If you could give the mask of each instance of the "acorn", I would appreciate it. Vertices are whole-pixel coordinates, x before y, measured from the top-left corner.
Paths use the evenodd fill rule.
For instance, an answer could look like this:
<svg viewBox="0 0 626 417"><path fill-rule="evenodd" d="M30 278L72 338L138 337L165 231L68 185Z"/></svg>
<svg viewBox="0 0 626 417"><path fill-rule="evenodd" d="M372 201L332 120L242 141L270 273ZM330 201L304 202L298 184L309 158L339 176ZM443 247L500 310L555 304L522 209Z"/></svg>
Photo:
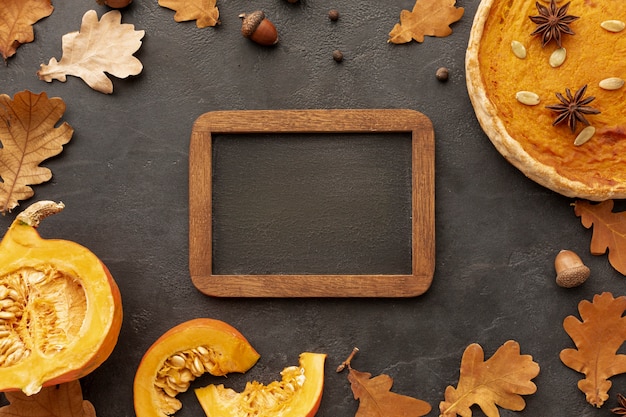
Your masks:
<svg viewBox="0 0 626 417"><path fill-rule="evenodd" d="M270 20L266 18L265 13L259 10L248 14L240 14L239 17L243 19L242 24L241 32L243 36L250 39L258 44L268 46L276 44L278 41L278 36L276 28Z"/></svg>
<svg viewBox="0 0 626 417"><path fill-rule="evenodd" d="M586 281L590 274L590 269L585 265L581 259L575 252L568 250L561 250L557 255L554 262L556 273L557 273L556 280L557 285L566 288L572 288L581 285Z"/></svg>

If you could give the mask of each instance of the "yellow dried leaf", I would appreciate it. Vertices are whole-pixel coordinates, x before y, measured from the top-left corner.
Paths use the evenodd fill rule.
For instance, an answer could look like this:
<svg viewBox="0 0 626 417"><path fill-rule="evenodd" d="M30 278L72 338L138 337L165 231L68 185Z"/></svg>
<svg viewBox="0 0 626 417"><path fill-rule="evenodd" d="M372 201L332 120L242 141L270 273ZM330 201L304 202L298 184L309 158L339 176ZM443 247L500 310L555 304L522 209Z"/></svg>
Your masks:
<svg viewBox="0 0 626 417"><path fill-rule="evenodd" d="M484 362L484 353L482 347L477 344L472 344L467 347L462 357L459 382L457 388L448 385L445 391L445 400L440 403L440 417L471 416L470 406L478 404L487 417L500 417L497 406L514 411L521 411L525 406L525 400L520 396L536 393L536 386L531 380L539 374L540 369L538 364L533 361L531 355L520 355L520 345L514 341L508 341L499 348L490 359Z"/></svg>
<svg viewBox="0 0 626 417"><path fill-rule="evenodd" d="M66 383L45 388L38 393L31 396L28 396L21 391L8 392L5 394L10 404L0 408L0 417L96 417L95 407L88 401L83 399L79 380Z"/></svg>
<svg viewBox="0 0 626 417"><path fill-rule="evenodd" d="M62 37L63 49L63 56L59 62L53 56L47 65L43 64L37 74L41 80L49 82L56 79L62 82L66 82L66 75L73 75L81 78L92 88L100 92L109 94L113 92L113 85L110 79L106 76L105 72L118 78L125 78L129 76L139 74L143 68L142 64L133 54L141 47L144 30L134 31L134 24L121 24L121 14L119 10L113 10L105 13L99 22L96 11L90 10L85 13L82 20L80 31L66 34Z"/></svg>
<svg viewBox="0 0 626 417"><path fill-rule="evenodd" d="M449 35L453 32L449 25L461 19L464 13L464 8L460 8L455 7L456 0L417 0L412 11L402 10L400 17L400 23L396 24L389 34L389 42L397 44L407 43L413 40L420 42L424 42L424 36L429 36L444 37Z"/></svg>
<svg viewBox="0 0 626 417"><path fill-rule="evenodd" d="M220 23L219 18L219 11L216 6L217 0L159 0L158 4L163 7L176 11L174 19L177 22L196 20L196 26L199 28L203 28L217 25Z"/></svg>
<svg viewBox="0 0 626 417"><path fill-rule="evenodd" d="M626 317L622 317L626 309L626 297L622 296L614 299L611 293L606 292L599 295L595 295L592 302L585 300L581 301L578 307L582 322L573 316L566 317L563 324L564 328L576 345L577 349L565 349L560 352L560 359L565 365L579 372L585 374L585 378L578 382L579 389L586 394L587 402L597 407L601 407L608 398L608 391L613 384L607 379L617 374L626 373L626 355L616 353L626 339Z"/></svg>
<svg viewBox="0 0 626 417"><path fill-rule="evenodd" d="M50 169L38 166L44 160L60 153L64 144L68 143L74 131L66 122L55 128L67 107L61 98L48 98L46 93L36 94L27 91L23 91L16 94L13 100L7 95L0 95L0 166L0 213L4 214L17 206L19 200L23 200L32 196L34 192L29 185L38 184L49 180L52 175Z"/></svg>
<svg viewBox="0 0 626 417"><path fill-rule="evenodd" d="M50 0L0 0L0 52L5 60L15 54L18 47L23 44L34 41L34 34L32 25L41 19L50 15L53 11L53 7Z"/></svg>

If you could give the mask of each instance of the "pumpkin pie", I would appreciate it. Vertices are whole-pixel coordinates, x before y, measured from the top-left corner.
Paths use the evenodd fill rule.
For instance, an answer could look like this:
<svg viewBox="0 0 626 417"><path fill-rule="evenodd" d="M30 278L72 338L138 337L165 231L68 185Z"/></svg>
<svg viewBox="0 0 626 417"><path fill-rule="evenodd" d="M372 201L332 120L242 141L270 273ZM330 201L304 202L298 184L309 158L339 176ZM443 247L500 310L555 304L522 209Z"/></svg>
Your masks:
<svg viewBox="0 0 626 417"><path fill-rule="evenodd" d="M477 10L471 31L465 62L468 92L478 120L486 134L499 152L529 178L546 187L565 196L599 201L626 197L626 88L623 81L626 77L626 29L621 29L626 21L626 0L536 0L482 0Z"/></svg>

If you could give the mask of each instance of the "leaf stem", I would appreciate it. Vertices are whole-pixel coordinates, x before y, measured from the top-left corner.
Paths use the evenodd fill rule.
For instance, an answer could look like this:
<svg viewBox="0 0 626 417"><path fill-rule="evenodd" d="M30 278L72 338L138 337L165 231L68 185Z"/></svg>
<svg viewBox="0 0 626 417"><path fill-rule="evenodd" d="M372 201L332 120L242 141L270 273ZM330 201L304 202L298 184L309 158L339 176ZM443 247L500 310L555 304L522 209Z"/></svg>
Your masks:
<svg viewBox="0 0 626 417"><path fill-rule="evenodd" d="M350 368L350 362L359 351L358 347L354 347L351 352L350 354L345 361L344 361L337 367L336 372L339 373L343 371L346 367Z"/></svg>

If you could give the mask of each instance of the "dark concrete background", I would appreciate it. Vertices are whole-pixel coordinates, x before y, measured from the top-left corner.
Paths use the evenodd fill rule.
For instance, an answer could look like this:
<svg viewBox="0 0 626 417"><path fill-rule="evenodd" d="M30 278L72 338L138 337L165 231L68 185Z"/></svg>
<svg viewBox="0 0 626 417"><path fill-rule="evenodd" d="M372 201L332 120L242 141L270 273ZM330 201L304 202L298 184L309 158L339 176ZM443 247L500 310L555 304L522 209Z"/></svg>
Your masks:
<svg viewBox="0 0 626 417"><path fill-rule="evenodd" d="M94 8L100 16L109 9L87 0L56 1L54 14L35 25L35 42L21 46L0 70L0 93L11 95L26 89L62 98L68 106L64 118L76 131L62 154L44 163L54 174L52 181L35 187L35 197L0 219L0 227L6 228L23 207L38 199L62 200L67 208L40 226L42 236L73 240L91 249L107 264L121 288L125 316L119 342L110 359L82 381L85 398L94 403L99 417L133 416L132 381L143 352L168 328L195 317L214 317L236 326L262 355L259 363L244 376L231 376L226 382L239 389L248 378L271 382L283 367L296 363L299 352L312 351L328 353L326 384L319 417L354 416L357 406L345 376L334 371L356 345L362 350L352 364L356 369L394 377L394 392L421 398L432 405L435 417L446 386L458 384L460 357L469 343L481 343L488 357L508 339L518 340L523 353L532 355L541 367L536 394L528 396L524 412L501 411L501 416L607 416L618 392L626 392L626 377L616 376L608 404L599 410L589 406L575 384L582 376L560 363L558 352L574 345L561 327L565 316L577 313L577 302L607 290L621 296L625 278L611 268L606 257L589 255L590 234L575 216L569 199L538 186L505 161L488 140L476 120L465 87L464 54L478 0L458 0L466 13L447 38L427 38L423 44L391 45L386 40L402 9L412 9L414 0L352 2L305 0L293 5L282 0L220 1L221 27L198 29L194 22L175 23L173 11L158 6L156 1L137 0L123 12L123 21L147 32L137 56L145 66L141 75L122 80L113 78L114 93L106 96L91 89L79 78L44 83L35 76L40 64L62 56L61 35L78 30L83 13ZM406 299L215 299L200 294L190 282L188 267L188 144L193 122L202 113L215 110L296 108L407 108L420 111L433 121L436 139L436 269L432 287L421 297ZM275 48L261 48L240 36L238 14L262 8L279 29L282 42ZM553 259L563 247L577 251L593 272L584 286L567 291L554 285ZM180 416L202 415L193 393L187 393ZM450 79L444 84L434 78L437 67L449 67ZM340 10L341 20L332 24L326 14L331 7ZM344 51L345 60L338 65L330 55L335 48ZM225 380L206 376L199 385Z"/></svg>

